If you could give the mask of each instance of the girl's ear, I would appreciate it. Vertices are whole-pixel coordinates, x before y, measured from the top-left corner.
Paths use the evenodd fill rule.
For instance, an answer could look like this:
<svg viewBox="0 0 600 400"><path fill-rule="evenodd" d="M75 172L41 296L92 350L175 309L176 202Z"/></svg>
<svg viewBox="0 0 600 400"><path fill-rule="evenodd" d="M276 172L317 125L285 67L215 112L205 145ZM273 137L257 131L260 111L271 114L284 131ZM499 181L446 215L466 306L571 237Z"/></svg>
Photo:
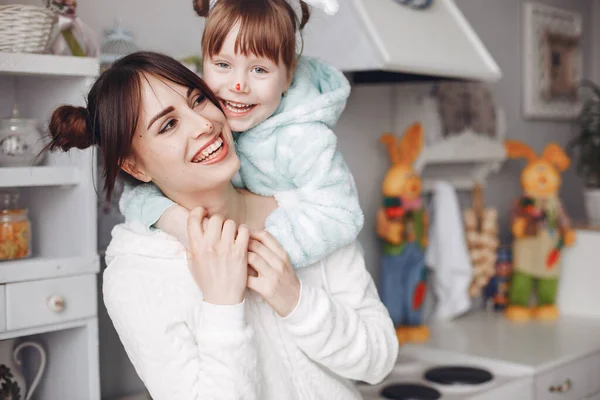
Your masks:
<svg viewBox="0 0 600 400"><path fill-rule="evenodd" d="M542 155L542 158L551 163L561 172L565 170L569 167L570 163L570 159L559 145L555 143L549 143L545 148Z"/></svg>
<svg viewBox="0 0 600 400"><path fill-rule="evenodd" d="M284 90L283 94L285 94L289 89L293 80L294 75L297 64L297 62L293 62L295 63L288 69L287 76L287 81Z"/></svg>
<svg viewBox="0 0 600 400"><path fill-rule="evenodd" d="M133 177L138 180L146 183L151 181L151 177L149 176L142 170L137 167L133 156L129 156L122 164L121 169Z"/></svg>

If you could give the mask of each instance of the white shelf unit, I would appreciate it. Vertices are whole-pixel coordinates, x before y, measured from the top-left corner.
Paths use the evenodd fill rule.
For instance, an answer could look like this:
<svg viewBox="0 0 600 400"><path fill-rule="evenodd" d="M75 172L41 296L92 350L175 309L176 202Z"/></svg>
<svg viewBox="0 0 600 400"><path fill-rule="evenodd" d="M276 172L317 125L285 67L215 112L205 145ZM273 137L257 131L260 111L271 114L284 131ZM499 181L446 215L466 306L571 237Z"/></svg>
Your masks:
<svg viewBox="0 0 600 400"><path fill-rule="evenodd" d="M97 274L99 270L99 260L97 248L97 186L93 179L94 175L95 153L92 149L47 154L39 166L10 168L0 166L0 188L18 188L20 195L20 205L28 209L32 227L32 254L30 258L0 262L0 340L16 338L37 341L44 346L49 360L41 383L34 393L33 400L58 399L100 400L97 311ZM8 117L15 101L23 117L37 119L43 132L47 134L47 123L54 108L63 104L84 105L86 94L100 71L98 59L49 55L0 53L0 116ZM64 299L64 309L59 311L48 306L47 300L54 295ZM37 366L35 357L25 354L25 375Z"/></svg>
<svg viewBox="0 0 600 400"><path fill-rule="evenodd" d="M80 181L80 172L78 168L74 166L37 166L33 167L8 167L0 168L0 187L23 187L46 186L60 186L77 185Z"/></svg>

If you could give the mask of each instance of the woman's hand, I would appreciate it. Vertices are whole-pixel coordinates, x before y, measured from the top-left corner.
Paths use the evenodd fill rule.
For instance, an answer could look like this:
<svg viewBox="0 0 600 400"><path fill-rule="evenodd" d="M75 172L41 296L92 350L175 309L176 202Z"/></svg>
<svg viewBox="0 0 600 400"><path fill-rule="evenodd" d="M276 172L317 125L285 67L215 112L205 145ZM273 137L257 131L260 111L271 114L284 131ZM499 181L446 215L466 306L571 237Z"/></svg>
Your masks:
<svg viewBox="0 0 600 400"><path fill-rule="evenodd" d="M288 316L295 308L300 298L301 284L290 262L287 254L276 239L266 231L262 230L251 233L248 248L248 264L256 271L258 276L248 276L248 287L261 295L270 306L282 317Z"/></svg>
<svg viewBox="0 0 600 400"><path fill-rule="evenodd" d="M197 284L202 291L205 302L218 305L233 305L241 303L245 294L247 279L247 252L249 237L249 231L245 225L236 226L232 220L224 220L222 216L217 215L207 218L208 222L202 223L207 211L200 207L192 210L188 219L188 235L190 243L191 253L188 251L189 268Z"/></svg>

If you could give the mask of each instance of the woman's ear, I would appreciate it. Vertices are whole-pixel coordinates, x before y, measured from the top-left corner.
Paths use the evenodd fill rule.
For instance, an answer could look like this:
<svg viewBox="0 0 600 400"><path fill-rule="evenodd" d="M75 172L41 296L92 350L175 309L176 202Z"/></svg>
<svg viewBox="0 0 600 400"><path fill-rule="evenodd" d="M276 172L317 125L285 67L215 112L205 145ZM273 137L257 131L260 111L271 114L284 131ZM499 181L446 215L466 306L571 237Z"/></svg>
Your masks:
<svg viewBox="0 0 600 400"><path fill-rule="evenodd" d="M151 181L151 177L147 175L144 171L138 168L133 157L129 157L124 160L123 164L121 165L121 169L133 177L138 180L146 183Z"/></svg>

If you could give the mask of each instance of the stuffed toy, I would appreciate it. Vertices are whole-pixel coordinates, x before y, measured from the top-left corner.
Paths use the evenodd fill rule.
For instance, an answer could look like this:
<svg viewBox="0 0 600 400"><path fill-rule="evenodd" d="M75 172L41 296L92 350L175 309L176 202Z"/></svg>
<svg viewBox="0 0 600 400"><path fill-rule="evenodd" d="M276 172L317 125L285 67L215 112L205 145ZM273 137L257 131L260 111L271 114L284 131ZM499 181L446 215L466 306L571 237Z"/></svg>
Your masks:
<svg viewBox="0 0 600 400"><path fill-rule="evenodd" d="M427 244L427 217L421 197L421 179L414 171L412 165L421 151L423 139L423 132L421 124L417 123L409 126L398 145L395 135L385 133L380 140L387 145L391 166L385 176L382 184L383 204L377 214L377 234L384 242L380 268L380 293L383 302L386 306L395 325L398 339L401 344L407 342L421 342L427 340L429 333L428 328L423 325L422 306L426 291L426 282L425 251Z"/></svg>
<svg viewBox="0 0 600 400"><path fill-rule="evenodd" d="M510 287L509 304L504 313L509 320L522 321L532 318L544 320L555 320L559 314L555 304L561 260L561 251L566 246L570 246L575 240L574 232L558 197L558 193L561 182L560 173L568 168L570 160L558 144L552 143L548 144L539 158L527 144L513 140L506 140L505 147L509 158L526 158L527 164L520 177L524 195L515 202L511 219L511 228L513 236L513 273ZM532 294L535 289L535 308L529 307Z"/></svg>

